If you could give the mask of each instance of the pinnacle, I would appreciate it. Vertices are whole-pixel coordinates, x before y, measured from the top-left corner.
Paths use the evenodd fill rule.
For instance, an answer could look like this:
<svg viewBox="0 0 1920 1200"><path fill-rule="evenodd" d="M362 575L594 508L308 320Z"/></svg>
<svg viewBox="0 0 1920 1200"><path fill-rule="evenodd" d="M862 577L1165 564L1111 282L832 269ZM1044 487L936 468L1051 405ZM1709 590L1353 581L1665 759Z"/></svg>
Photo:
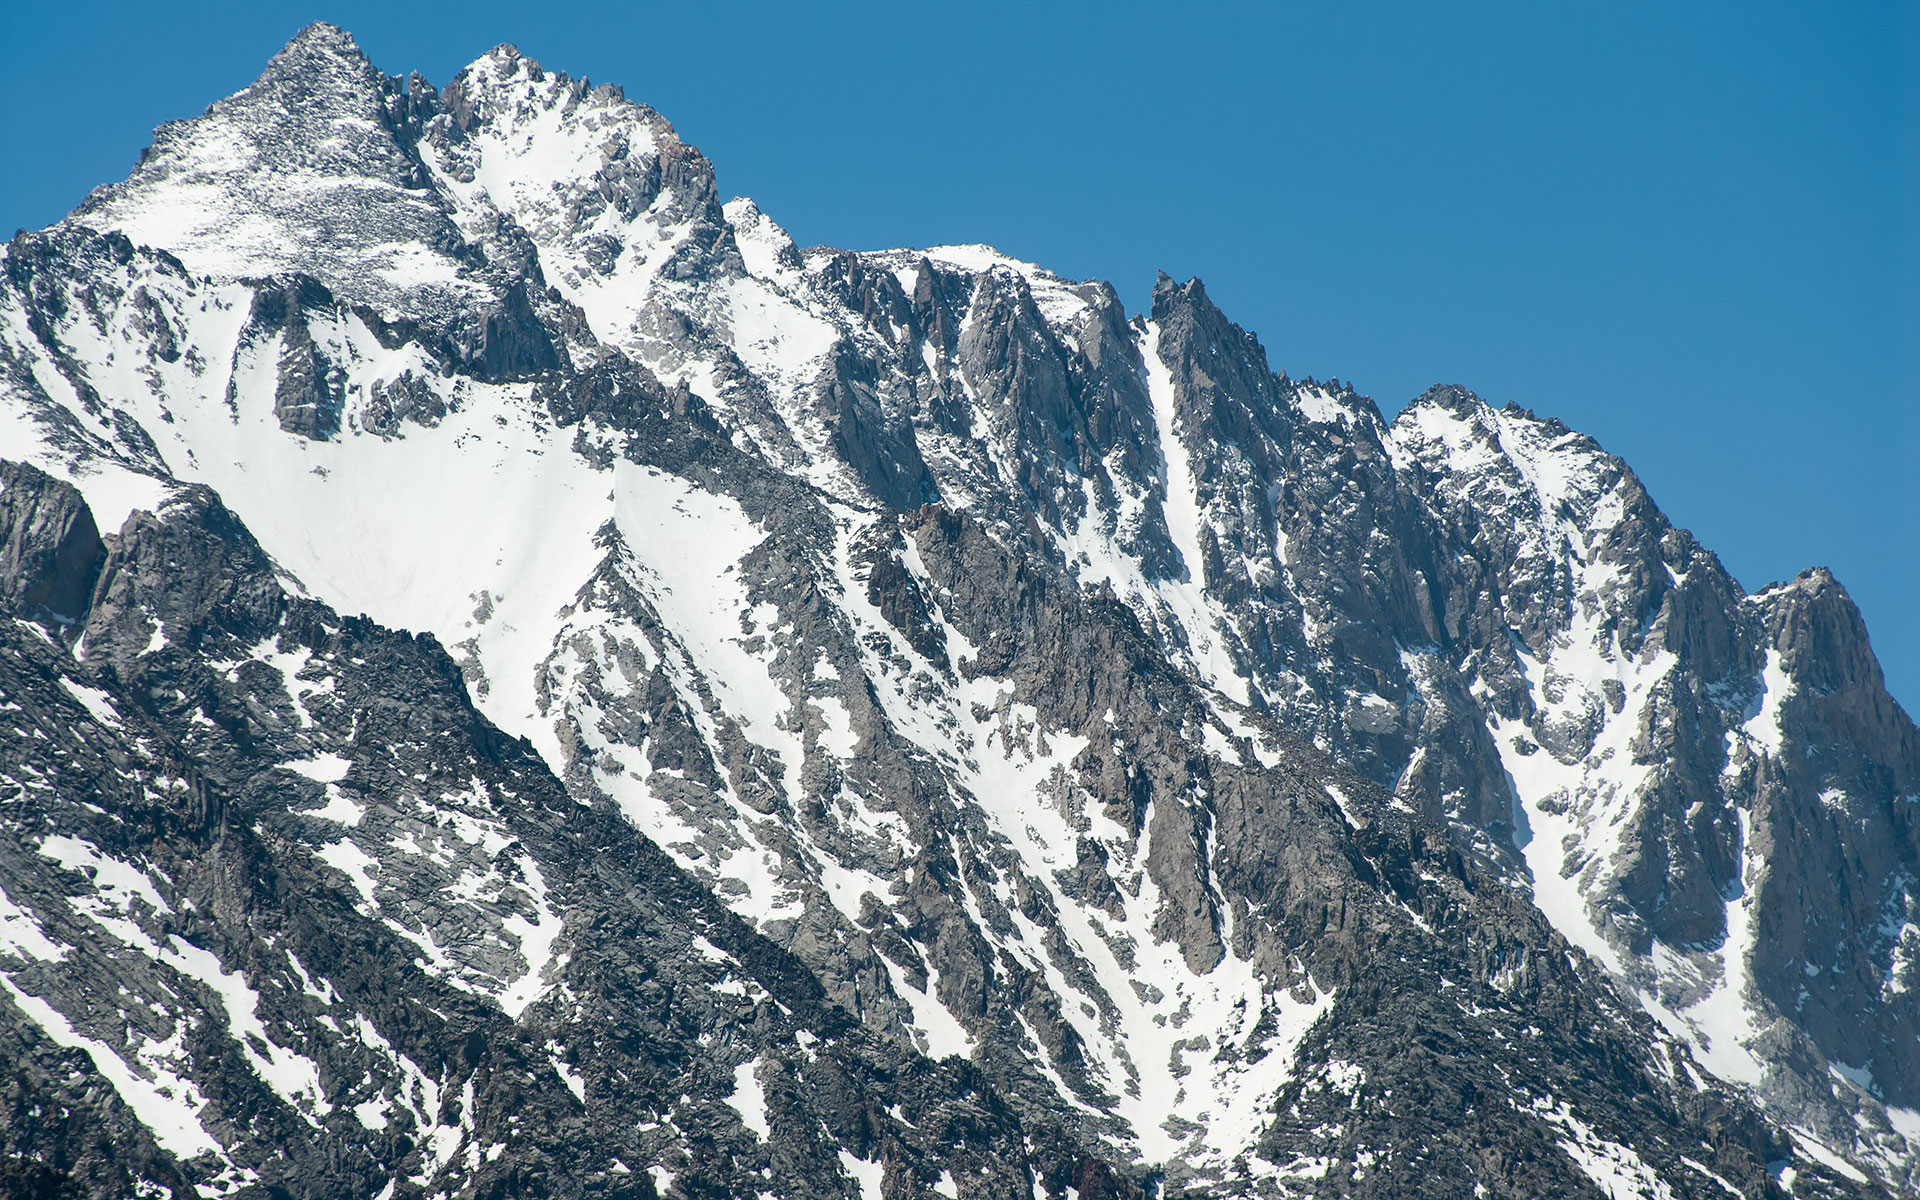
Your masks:
<svg viewBox="0 0 1920 1200"><path fill-rule="evenodd" d="M1182 302L1199 307L1212 307L1200 277L1190 277L1185 283L1177 283L1165 271L1159 271L1152 293L1152 316L1159 321L1174 304Z"/></svg>
<svg viewBox="0 0 1920 1200"><path fill-rule="evenodd" d="M275 57L276 61L294 55L322 54L331 57L364 60L365 56L350 32L329 22L317 21L299 29Z"/></svg>
<svg viewBox="0 0 1920 1200"><path fill-rule="evenodd" d="M326 87L352 86L378 74L349 31L327 22L315 22L300 29L266 65L255 85L291 80L328 81Z"/></svg>
<svg viewBox="0 0 1920 1200"><path fill-rule="evenodd" d="M1424 406L1438 407L1464 415L1479 410L1490 410L1489 406L1472 391L1458 384L1434 384L1412 401L1408 408Z"/></svg>
<svg viewBox="0 0 1920 1200"><path fill-rule="evenodd" d="M536 82L545 76L539 62L523 53L515 44L503 42L493 47L474 60L460 73L465 76L499 80L511 79L523 74Z"/></svg>

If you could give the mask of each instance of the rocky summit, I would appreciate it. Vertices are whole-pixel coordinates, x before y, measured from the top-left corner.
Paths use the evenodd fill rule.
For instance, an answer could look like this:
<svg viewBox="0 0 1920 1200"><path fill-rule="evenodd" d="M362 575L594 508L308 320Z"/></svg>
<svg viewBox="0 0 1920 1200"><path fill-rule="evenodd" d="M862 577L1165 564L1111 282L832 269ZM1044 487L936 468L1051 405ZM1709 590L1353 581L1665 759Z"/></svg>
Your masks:
<svg viewBox="0 0 1920 1200"><path fill-rule="evenodd" d="M4 248L0 328L0 1187L10 1198L691 1197L1917 1197L1920 1185L1920 733L1888 692L1842 584L1820 569L1750 595L1596 442L1549 417L1438 386L1391 419L1343 384L1290 377L1192 281L1158 280L1148 314L1128 315L1114 292L975 245L867 252L799 247L652 109L499 47L442 86L381 73L339 28L304 29L247 89L161 130L130 176Z"/></svg>

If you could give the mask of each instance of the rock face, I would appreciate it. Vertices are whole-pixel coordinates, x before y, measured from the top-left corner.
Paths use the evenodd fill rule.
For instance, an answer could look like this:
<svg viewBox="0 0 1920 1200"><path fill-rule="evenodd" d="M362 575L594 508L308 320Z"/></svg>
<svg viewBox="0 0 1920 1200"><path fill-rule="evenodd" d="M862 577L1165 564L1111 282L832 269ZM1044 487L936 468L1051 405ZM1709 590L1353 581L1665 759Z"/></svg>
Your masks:
<svg viewBox="0 0 1920 1200"><path fill-rule="evenodd" d="M260 547L210 492L186 487L157 514L135 513L113 538L82 628L83 660L18 618L1 629L9 790L4 841L11 1112L4 1128L9 1170L21 1183L87 1193L372 1195L378 1192L646 1196L675 1185L688 1194L834 1195L846 1160L910 1193L963 1169L993 1195L1086 1169L1042 1123L1029 1132L994 1103L971 1067L904 1056L831 1003L799 960L757 934L616 814L580 806L531 751L471 708L457 667L430 636L398 633L285 593ZM9 533L32 533L37 513L86 511L72 487L18 465L8 469Z"/></svg>
<svg viewBox="0 0 1920 1200"><path fill-rule="evenodd" d="M162 131L131 177L5 249L0 336L0 1036L9 1070L0 1170L21 1195L495 1196L1915 1195L1920 1187L1920 734L1886 693L1856 610L1822 571L1750 596L1599 446L1555 421L1437 387L1392 420L1342 385L1289 378L1191 282L1159 281L1149 313L985 247L803 252L650 109L498 48L441 89L374 70L344 32L305 29L249 89Z"/></svg>

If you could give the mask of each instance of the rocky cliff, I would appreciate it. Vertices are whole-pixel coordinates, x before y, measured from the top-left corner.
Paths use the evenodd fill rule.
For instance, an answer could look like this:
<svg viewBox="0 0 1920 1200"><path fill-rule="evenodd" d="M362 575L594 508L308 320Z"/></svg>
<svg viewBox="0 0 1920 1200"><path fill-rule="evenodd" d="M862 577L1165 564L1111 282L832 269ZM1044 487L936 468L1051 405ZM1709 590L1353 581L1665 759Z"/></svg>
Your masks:
<svg viewBox="0 0 1920 1200"><path fill-rule="evenodd" d="M5 608L0 1036L16 1064L0 1119L6 1169L24 1194L1029 1196L1914 1195L1920 1188L1920 734L1886 693L1856 610L1822 570L1749 596L1599 445L1552 419L1437 387L1392 419L1345 386L1289 377L1192 282L1159 281L1149 311L981 246L871 252L799 248L651 109L498 48L441 88L380 74L341 30L311 26L248 89L160 132L132 176L6 247L0 311L0 602Z"/></svg>

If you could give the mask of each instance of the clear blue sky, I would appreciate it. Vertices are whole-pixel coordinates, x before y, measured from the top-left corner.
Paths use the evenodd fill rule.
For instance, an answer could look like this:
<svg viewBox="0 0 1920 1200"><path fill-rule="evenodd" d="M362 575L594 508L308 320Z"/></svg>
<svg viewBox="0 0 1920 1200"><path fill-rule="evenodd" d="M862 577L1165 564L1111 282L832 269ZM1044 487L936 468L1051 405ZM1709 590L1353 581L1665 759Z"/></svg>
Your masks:
<svg viewBox="0 0 1920 1200"><path fill-rule="evenodd" d="M1897 697L1920 709L1920 128L1920 5L1893 1L1566 5L1476 3L800 5L213 3L161 4L6 4L0 38L12 51L0 80L0 230L52 222L99 182L123 177L154 126L244 86L285 38L313 18L345 25L387 72L421 71L438 85L491 45L509 40L551 67L614 82L662 111L717 162L723 191L751 195L801 241L861 248L981 240L1075 276L1109 278L1138 307L1158 270L1202 277L1228 315L1260 333L1277 368L1352 381L1390 413L1437 380L1559 416L1628 459L1675 522L1693 529L1751 589L1815 563L1831 565L1861 605Z"/></svg>

